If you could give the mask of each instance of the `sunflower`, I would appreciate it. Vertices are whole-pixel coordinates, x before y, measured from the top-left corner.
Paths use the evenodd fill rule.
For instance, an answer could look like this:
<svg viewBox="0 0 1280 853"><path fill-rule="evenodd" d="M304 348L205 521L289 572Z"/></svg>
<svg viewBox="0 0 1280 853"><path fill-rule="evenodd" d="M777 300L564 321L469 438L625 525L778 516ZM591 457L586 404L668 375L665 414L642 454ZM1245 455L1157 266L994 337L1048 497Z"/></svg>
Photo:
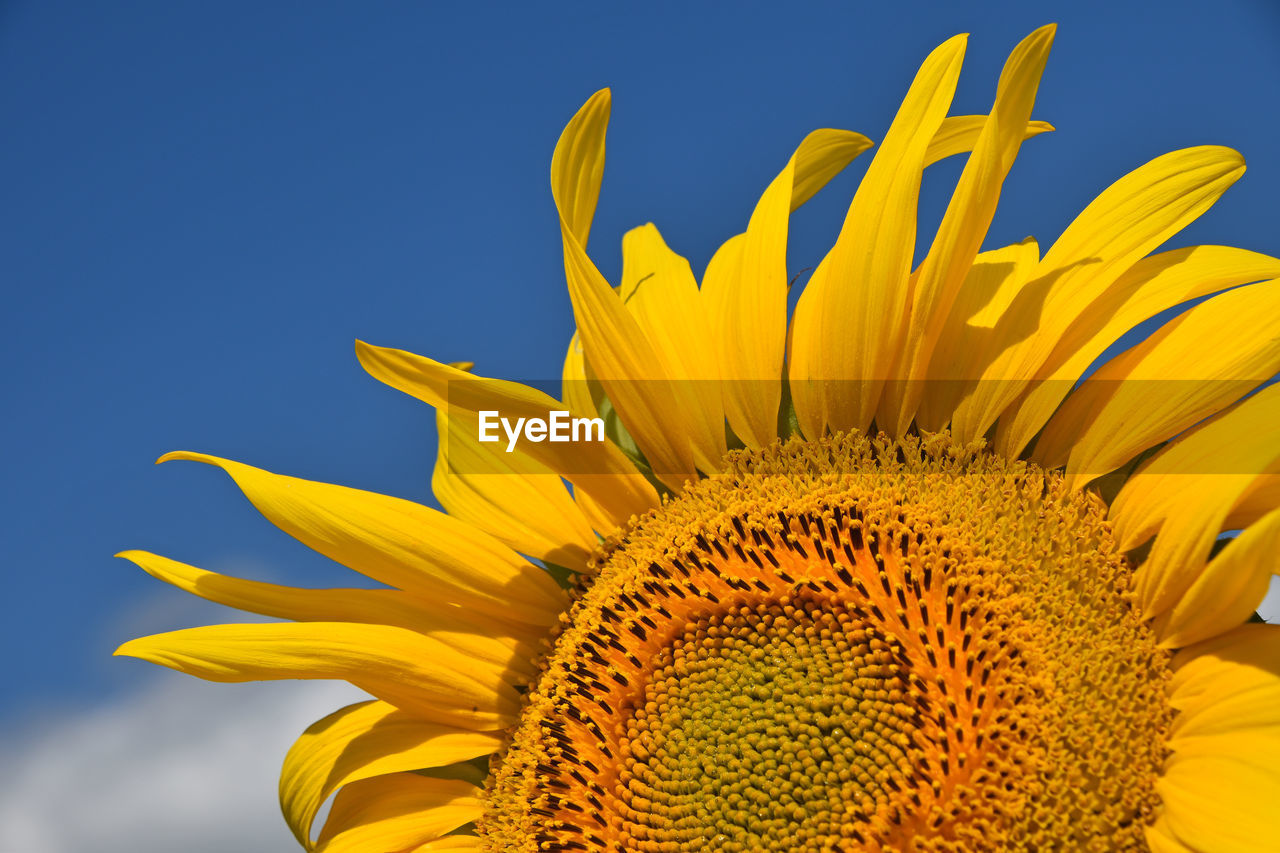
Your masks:
<svg viewBox="0 0 1280 853"><path fill-rule="evenodd" d="M610 93L597 91L571 120L555 148L551 174L577 331L564 362L562 398L405 352L358 343L359 360L374 377L435 407L442 441L432 486L445 512L383 495L288 477L201 453L166 455L220 466L264 516L298 541L382 584L379 588L296 589L215 574L145 552L123 554L152 575L204 598L285 621L194 628L132 640L117 651L214 681L342 678L374 696L315 722L286 755L279 788L284 814L300 844L312 851L866 851L1089 850L1220 851L1275 849L1274 807L1280 800L1280 628L1254 622L1280 547L1280 386L1262 387L1280 368L1280 260L1218 245L1150 253L1210 206L1245 170L1236 151L1206 145L1155 158L1105 189L1042 256L1035 240L981 251L1004 180L1024 139L1051 128L1030 115L1055 29L1034 31L1009 56L988 115L948 116L967 40L953 37L926 58L858 188L836 242L789 309L788 216L873 143L857 133L822 128L806 136L761 197L744 230L716 251L700 283L651 224L625 234L620 287L604 280L585 250L602 176ZM482 442L484 417L546 419L556 411L599 420L604 440ZM935 238L913 271L921 172L941 158L969 154ZM1172 307L1209 295L1197 305L1088 373L1125 332Z"/></svg>

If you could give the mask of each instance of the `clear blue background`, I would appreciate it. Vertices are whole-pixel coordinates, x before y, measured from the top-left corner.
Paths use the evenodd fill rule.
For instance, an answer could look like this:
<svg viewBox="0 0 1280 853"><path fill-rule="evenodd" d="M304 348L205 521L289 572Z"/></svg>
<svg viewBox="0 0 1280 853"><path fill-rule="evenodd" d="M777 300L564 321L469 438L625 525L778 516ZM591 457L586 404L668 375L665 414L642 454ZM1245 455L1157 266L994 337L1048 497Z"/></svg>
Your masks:
<svg viewBox="0 0 1280 853"><path fill-rule="evenodd" d="M953 113L986 112L1006 53L1036 25L1061 22L1035 113L1059 131L1028 142L1008 182L988 245L1037 236L1045 247L1096 193L1125 172L1170 149L1213 142L1239 148L1250 163L1245 178L1173 244L1219 242L1280 254L1280 7L1264 0L1204 2L763 3L72 3L11 1L0 10L0 155L3 385L4 667L0 730L22 733L123 701L168 674L108 654L134 634L235 618L170 590L111 554L143 547L208 568L305 585L350 584L352 575L310 553L260 519L221 473L193 463L149 464L168 449L203 450L291 474L426 500L435 441L429 409L365 376L351 353L354 337L451 360L474 359L484 375L555 378L572 327L547 176L550 154L563 123L596 87L613 86L615 103L606 180L590 248L602 269L616 280L620 234L652 220L699 273L720 241L741 230L758 195L808 129L833 125L881 137L921 58L953 33L973 32ZM832 239L867 155L795 218L792 267L812 266ZM924 191L926 229L932 229L961 163L931 169Z"/></svg>

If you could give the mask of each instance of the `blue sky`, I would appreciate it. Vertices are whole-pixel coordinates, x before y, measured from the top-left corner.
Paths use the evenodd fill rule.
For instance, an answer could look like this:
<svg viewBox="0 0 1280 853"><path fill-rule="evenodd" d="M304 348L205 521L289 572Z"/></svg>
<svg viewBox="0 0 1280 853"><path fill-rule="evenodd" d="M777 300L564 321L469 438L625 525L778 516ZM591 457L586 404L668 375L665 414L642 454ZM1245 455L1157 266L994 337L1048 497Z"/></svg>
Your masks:
<svg viewBox="0 0 1280 853"><path fill-rule="evenodd" d="M100 787L132 790L147 731L127 728L131 708L188 708L199 731L239 732L234 742L262 744L262 815L273 810L271 771L300 723L332 709L331 694L300 710L280 687L202 689L109 652L135 634L235 618L164 587L112 553L143 547L209 569L310 586L353 582L347 572L310 553L260 519L219 471L190 463L150 464L172 448L210 452L291 474L426 500L435 439L429 410L366 377L351 352L355 337L452 360L473 359L484 374L542 380L557 375L571 323L547 178L551 149L564 122L596 87L614 87L609 163L590 250L615 281L621 233L651 220L699 272L720 241L741 230L757 196L810 128L843 126L880 139L920 59L953 33L973 32L953 113L986 112L1004 56L1022 36L1049 20L1061 23L1035 113L1059 131L1026 143L1010 178L988 243L1001 245L1034 233L1045 246L1098 191L1127 171L1167 150L1211 142L1239 148L1250 164L1245 179L1171 245L1220 242L1280 254L1274 200L1280 196L1280 8L1264 0L1149 3L932 2L754 3L543 4L11 2L0 13L4 396L6 594L2 755L22 757L115 715L118 752L99 755ZM832 239L866 157L795 217L791 257L796 269L813 264ZM924 189L925 228L932 227L961 164L932 169ZM77 850L71 837L44 826L8 853ZM288 850L282 836L256 842L222 837L212 849Z"/></svg>

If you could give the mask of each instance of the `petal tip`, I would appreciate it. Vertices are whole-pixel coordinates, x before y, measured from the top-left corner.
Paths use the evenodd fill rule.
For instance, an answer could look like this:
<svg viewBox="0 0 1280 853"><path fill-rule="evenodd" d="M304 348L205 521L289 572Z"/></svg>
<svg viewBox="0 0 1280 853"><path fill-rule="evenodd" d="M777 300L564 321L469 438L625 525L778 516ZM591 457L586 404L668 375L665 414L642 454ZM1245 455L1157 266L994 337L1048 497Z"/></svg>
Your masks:
<svg viewBox="0 0 1280 853"><path fill-rule="evenodd" d="M139 649L144 638L138 638L124 642L112 652L112 657L130 657L145 660L149 660L144 651Z"/></svg>
<svg viewBox="0 0 1280 853"><path fill-rule="evenodd" d="M179 460L203 462L207 464L219 464L215 457L191 451L183 451L171 451L160 456L154 463L158 465L166 462Z"/></svg>
<svg viewBox="0 0 1280 853"><path fill-rule="evenodd" d="M359 361L363 364L367 358L373 355L379 348L361 339L356 338L354 342L354 350Z"/></svg>

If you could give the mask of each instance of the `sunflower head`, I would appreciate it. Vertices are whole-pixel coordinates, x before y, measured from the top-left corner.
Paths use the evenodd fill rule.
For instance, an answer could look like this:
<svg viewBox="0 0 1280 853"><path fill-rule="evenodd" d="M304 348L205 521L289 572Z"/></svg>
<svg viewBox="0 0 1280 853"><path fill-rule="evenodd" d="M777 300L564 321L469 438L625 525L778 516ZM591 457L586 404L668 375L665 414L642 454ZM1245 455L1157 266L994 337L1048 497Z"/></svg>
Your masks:
<svg viewBox="0 0 1280 853"><path fill-rule="evenodd" d="M927 56L869 164L837 238L789 310L788 217L873 143L859 133L825 128L804 136L739 233L722 244L699 280L650 223L624 235L622 282L611 285L585 250L601 183L610 94L598 91L571 120L554 151L552 180L577 331L565 357L561 398L408 353L359 343L358 356L372 375L434 406L442 442L432 487L445 512L386 496L291 478L199 453L170 454L223 467L259 510L290 535L382 584L378 589L301 590L227 577L138 551L126 555L155 576L209 599L289 621L192 629L135 640L118 651L211 679L344 678L373 695L312 725L286 757L281 805L302 846L327 853L482 849L493 853L737 851L1254 850L1269 837L1267 810L1280 794L1280 638L1272 626L1246 624L1265 591L1280 542L1280 386L1257 387L1280 370L1280 260L1240 249L1199 246L1150 254L1215 201L1244 171L1237 152L1209 145L1160 156L1107 187L1042 255L1035 240L983 250L1002 187L1024 140L1053 128L1030 116L1055 30L1045 26L1014 48L987 115L949 115L966 39L956 36ZM938 230L915 266L920 176L934 161L969 155ZM596 439L494 443L484 433L492 414L524 423L563 414L600 424ZM1085 376L1117 338L1167 308L1211 297ZM331 795L334 803L317 838L311 826Z"/></svg>
<svg viewBox="0 0 1280 853"><path fill-rule="evenodd" d="M1025 850L1107 836L1131 848L1157 809L1155 788L1172 711L1164 697L1169 657L1125 597L1132 571L1115 546L1098 498L1066 489L1062 475L955 445L938 435L896 442L846 435L734 453L723 475L705 480L647 516L601 553L596 573L573 606L504 755L496 763L485 829L507 850L569 849L584 836L593 850L659 851L691 849L821 851L851 845L944 850L956 840L975 850L997 838Z"/></svg>

